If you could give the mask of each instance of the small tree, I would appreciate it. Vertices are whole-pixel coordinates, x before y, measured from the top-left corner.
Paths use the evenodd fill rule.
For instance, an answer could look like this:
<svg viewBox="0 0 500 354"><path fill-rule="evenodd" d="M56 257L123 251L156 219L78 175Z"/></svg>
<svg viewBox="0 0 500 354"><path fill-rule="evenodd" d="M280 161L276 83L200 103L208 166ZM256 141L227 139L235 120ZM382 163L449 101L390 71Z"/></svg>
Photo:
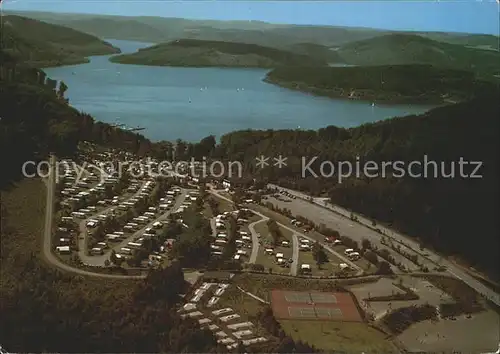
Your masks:
<svg viewBox="0 0 500 354"><path fill-rule="evenodd" d="M313 256L319 269L321 269L321 265L327 262L328 262L328 257L322 245L321 245L317 242L315 242L312 249Z"/></svg>
<svg viewBox="0 0 500 354"><path fill-rule="evenodd" d="M371 248L371 243L368 239L364 238L362 240L361 246L362 244L362 249L365 250L371 249L372 247Z"/></svg>
<svg viewBox="0 0 500 354"><path fill-rule="evenodd" d="M63 99L66 91L67 91L68 87L63 81L60 81L58 93L59 98Z"/></svg>
<svg viewBox="0 0 500 354"><path fill-rule="evenodd" d="M378 263L378 258L376 254L372 251L369 251L369 250L364 253L364 258L368 260L369 264L372 264L377 265Z"/></svg>
<svg viewBox="0 0 500 354"><path fill-rule="evenodd" d="M393 274L393 272L389 263L385 261L381 261L378 266L377 273L377 274L384 275L388 275Z"/></svg>
<svg viewBox="0 0 500 354"><path fill-rule="evenodd" d="M114 264L117 265L117 260L116 251L113 249L111 252L109 261Z"/></svg>

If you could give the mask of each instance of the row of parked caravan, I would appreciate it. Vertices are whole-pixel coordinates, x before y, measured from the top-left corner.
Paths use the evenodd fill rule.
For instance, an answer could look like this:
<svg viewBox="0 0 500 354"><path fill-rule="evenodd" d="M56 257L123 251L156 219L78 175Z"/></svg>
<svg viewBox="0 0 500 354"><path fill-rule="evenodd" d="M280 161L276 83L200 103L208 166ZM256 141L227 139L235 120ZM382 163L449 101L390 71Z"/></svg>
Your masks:
<svg viewBox="0 0 500 354"><path fill-rule="evenodd" d="M251 249L252 247L252 240L247 231L239 230L239 228L247 224L249 221L242 216L249 210L247 208L230 212L225 212L216 216L215 221L215 226L216 230L215 239L211 246L211 254L216 257L220 257L223 253L225 247L229 241L228 236L228 232L226 222L231 215L237 219L238 231L237 233L238 237L235 242L237 248L236 253L232 255L234 260L242 260L246 257L248 253L244 248Z"/></svg>
<svg viewBox="0 0 500 354"><path fill-rule="evenodd" d="M133 255L136 250L142 248L145 238L153 238L157 236L159 230L168 225L169 221L158 221L152 222L162 214L172 209L175 204L175 199L181 192L180 188L176 187L166 192L164 197L160 198L158 207L150 207L140 216L134 218L124 226L121 233L116 232L112 234L106 235L110 242L121 242L130 237L130 235L142 229L147 225L151 225L145 228L142 235L136 236L125 245L118 250L117 257L126 259ZM165 251L165 244L148 256L148 265L160 264L163 260L160 253Z"/></svg>
<svg viewBox="0 0 500 354"><path fill-rule="evenodd" d="M120 210L124 210L121 206L126 205L125 211L130 209L128 208L133 208L138 202L148 197L154 187L155 181L147 181L141 186L140 182L136 180L132 180L127 192L135 191L137 193L123 202L120 201L120 197L116 196L109 200L101 200L103 206L114 206ZM127 227L113 233L106 234L105 239L106 242L99 242L93 246L89 253L92 255L102 255L110 248L108 243L121 241L127 237L126 232L133 232L133 230L128 223ZM110 215L103 214L98 216L94 219L88 219L86 225L88 229L96 228L100 222L104 222Z"/></svg>
<svg viewBox="0 0 500 354"><path fill-rule="evenodd" d="M192 202L196 202L199 197L199 192L197 191L192 191L190 192L189 192L185 201L183 201L183 202L176 211L176 212L181 213L188 208L194 203Z"/></svg>
<svg viewBox="0 0 500 354"><path fill-rule="evenodd" d="M74 219L85 219L97 212L97 206L93 205L84 205L94 196L98 197L103 193L104 188L100 189L98 183L101 179L100 171L84 171L71 160L61 160L58 164L59 168L58 175L63 177L56 182L63 185L63 189L60 192L62 199L60 203L62 207L67 207L71 210L80 205L80 209L72 211L70 216L63 216L59 221L56 233L56 249L59 254L70 254L72 249L76 243L76 237L78 234L78 226ZM104 181L110 182L108 179Z"/></svg>
<svg viewBox="0 0 500 354"><path fill-rule="evenodd" d="M65 168L60 175L63 176L57 183L62 183L63 189L59 192L63 198L61 206L73 208L83 205L94 197L103 199L107 186L113 186L119 182L118 178L113 175L103 175L101 170L94 168L90 168L93 170L84 170L76 165L72 160L63 160L59 165ZM101 201L101 205L105 204Z"/></svg>
<svg viewBox="0 0 500 354"><path fill-rule="evenodd" d="M123 211L127 211L132 209L139 203L149 197L156 184L155 180L147 180L141 187L139 181L132 183L129 187L130 190L134 190L137 192L126 201L120 203L118 200L115 201L111 204L117 205L117 209Z"/></svg>
<svg viewBox="0 0 500 354"><path fill-rule="evenodd" d="M129 239L127 243L116 250L118 258L127 258L133 255L136 250L142 248L145 238L153 238L157 236L157 232L164 227L169 222L165 221L155 221L160 215L172 208L175 203L175 197L181 192L181 188L175 188L165 194L167 195L160 199L160 204L157 206L151 206L139 216L133 218L123 226L121 230L106 234L105 238L108 244L117 244ZM129 199L128 203L134 203L132 205L124 203L118 204L134 207L140 199L146 197L145 193L149 195L154 187L154 181L147 181L138 191L135 196ZM102 254L106 248L100 250L96 249L92 252L95 254ZM131 239L132 234L144 229L139 236L135 236ZM159 256L153 255L156 261ZM168 207L161 207L165 205Z"/></svg>
<svg viewBox="0 0 500 354"><path fill-rule="evenodd" d="M72 217L62 216L57 225L56 234L56 238L57 242L56 251L60 254L70 254L72 248L76 242L76 237L78 233L78 226L74 221Z"/></svg>

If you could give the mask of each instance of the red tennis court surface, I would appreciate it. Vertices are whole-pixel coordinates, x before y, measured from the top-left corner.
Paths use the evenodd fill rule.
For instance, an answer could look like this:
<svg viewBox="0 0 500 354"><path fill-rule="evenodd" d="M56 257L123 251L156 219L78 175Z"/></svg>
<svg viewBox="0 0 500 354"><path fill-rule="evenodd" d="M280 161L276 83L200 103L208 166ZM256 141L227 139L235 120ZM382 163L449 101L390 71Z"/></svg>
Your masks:
<svg viewBox="0 0 500 354"><path fill-rule="evenodd" d="M274 315L277 319L292 319L342 321L361 322L362 318L351 295L347 293L304 292L272 290L271 295L271 302Z"/></svg>

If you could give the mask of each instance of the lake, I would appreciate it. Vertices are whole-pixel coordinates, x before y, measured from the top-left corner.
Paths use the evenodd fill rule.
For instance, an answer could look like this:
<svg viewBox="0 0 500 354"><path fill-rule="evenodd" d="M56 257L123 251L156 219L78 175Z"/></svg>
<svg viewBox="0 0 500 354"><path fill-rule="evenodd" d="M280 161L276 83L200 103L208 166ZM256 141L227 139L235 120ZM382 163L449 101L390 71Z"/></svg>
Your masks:
<svg viewBox="0 0 500 354"><path fill-rule="evenodd" d="M87 64L44 69L51 78L64 81L69 87L67 95L72 106L91 115L98 120L109 123L122 123L128 126L140 126L145 128L141 133L153 141L181 139L194 142L211 134L217 137L234 130L251 129L316 129L331 125L342 127L351 127L396 116L401 116L425 112L431 106L405 105L378 105L372 107L372 103L319 97L278 87L262 81L268 71L263 69L155 67L110 63L107 56L94 56ZM124 52L129 53L150 45L146 43L118 40L107 40Z"/></svg>

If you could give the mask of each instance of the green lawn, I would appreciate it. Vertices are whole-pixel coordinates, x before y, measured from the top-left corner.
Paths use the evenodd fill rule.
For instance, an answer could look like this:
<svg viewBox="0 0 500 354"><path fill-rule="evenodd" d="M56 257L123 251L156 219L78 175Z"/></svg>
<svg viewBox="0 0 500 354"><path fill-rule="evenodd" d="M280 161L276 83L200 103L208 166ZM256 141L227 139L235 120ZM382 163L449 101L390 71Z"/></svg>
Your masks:
<svg viewBox="0 0 500 354"><path fill-rule="evenodd" d="M1 206L2 210L0 214L1 220L1 239L2 254L6 256L1 259L0 275L3 283L7 284L8 281L12 280L16 281L16 275L20 275L20 271L23 267L30 254L39 255L42 245L42 234L44 226L44 219L46 203L46 193L45 184L39 179L26 179L17 183L8 191L4 190L0 191L2 199Z"/></svg>
<svg viewBox="0 0 500 354"><path fill-rule="evenodd" d="M289 274L290 270L289 268L282 267L276 264L275 259L275 255L269 255L264 252L264 247L260 247L259 250L256 262L256 264L260 264L264 266L266 272L268 272L270 267L272 269L272 273L281 274ZM291 258L291 248L287 248L277 247L274 252L280 252L284 253L285 259Z"/></svg>
<svg viewBox="0 0 500 354"><path fill-rule="evenodd" d="M217 309L223 308L230 307L234 310L234 312L239 314L239 315L248 319L254 316L261 310L265 307L266 304L264 304L255 299L239 290L235 285L231 285L222 295L217 303L210 309L211 311Z"/></svg>
<svg viewBox="0 0 500 354"><path fill-rule="evenodd" d="M290 242L290 247L274 246L272 245L272 241L268 231L268 227L266 222L262 222L255 225L255 231L261 235L260 239L262 243L259 248L258 256L256 262L258 264L262 264L265 268L266 273L271 267L273 273L278 273L289 274L290 270L291 269L282 267L276 264L275 259L275 253L283 253L285 260L292 258L293 251L291 246L292 242L291 232L283 228L280 229L285 239ZM269 247L274 249L274 255L268 255L265 251L266 245L269 245Z"/></svg>
<svg viewBox="0 0 500 354"><path fill-rule="evenodd" d="M330 351L334 350L349 353L360 353L365 351L371 353L389 353L398 352L395 346L388 340L386 335L364 323L348 322L326 321L288 320L279 320L285 332L295 340L300 340L314 346L319 349Z"/></svg>
<svg viewBox="0 0 500 354"><path fill-rule="evenodd" d="M353 263L359 266L367 274L372 274L376 272L377 268L378 267L374 265L367 261L365 258L361 257L358 261L353 261ZM337 246L332 246L333 249L337 252L341 254L345 254L344 253L347 248L343 245L339 245Z"/></svg>
<svg viewBox="0 0 500 354"><path fill-rule="evenodd" d="M322 264L320 270L318 267L311 251L299 251L299 270L300 268L300 264L310 264L312 271L312 275L319 276L333 276L335 271L337 271L340 269L338 265L340 263L334 263L334 260L332 260L331 254L327 252L330 260L326 263ZM333 259L337 259L336 257Z"/></svg>

